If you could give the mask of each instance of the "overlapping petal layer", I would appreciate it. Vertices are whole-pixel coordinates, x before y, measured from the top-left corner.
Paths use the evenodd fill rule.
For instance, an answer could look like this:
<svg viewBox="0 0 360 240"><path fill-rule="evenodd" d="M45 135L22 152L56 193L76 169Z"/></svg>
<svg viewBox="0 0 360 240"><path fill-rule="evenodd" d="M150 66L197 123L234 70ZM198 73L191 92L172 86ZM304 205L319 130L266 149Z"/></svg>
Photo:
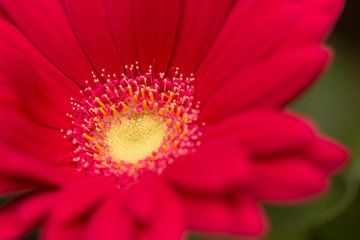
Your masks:
<svg viewBox="0 0 360 240"><path fill-rule="evenodd" d="M0 126L0 193L4 195L23 190L26 194L11 202L0 211L0 239L16 239L38 226L42 226L41 237L46 240L63 239L179 239L186 229L253 236L264 234L267 228L266 218L261 208L261 202L290 202L308 198L326 190L330 176L344 165L349 156L343 147L319 133L302 117L284 112L282 108L295 98L321 74L330 58L330 54L322 42L330 30L343 5L343 0L251 0L201 1L183 0L165 1L95 0L90 2L61 0L48 1L0 0ZM70 158L72 146L63 139L60 129L70 125L65 114L70 111L69 97L76 98L93 71L98 74L104 68L113 73L121 74L125 65L138 61L142 71L151 63L157 73L166 73L174 67L180 67L184 74L195 73L196 100L201 100L200 122L205 122L202 144L195 152L179 158L159 176L147 176L125 189L118 189L106 178L77 172Z"/></svg>

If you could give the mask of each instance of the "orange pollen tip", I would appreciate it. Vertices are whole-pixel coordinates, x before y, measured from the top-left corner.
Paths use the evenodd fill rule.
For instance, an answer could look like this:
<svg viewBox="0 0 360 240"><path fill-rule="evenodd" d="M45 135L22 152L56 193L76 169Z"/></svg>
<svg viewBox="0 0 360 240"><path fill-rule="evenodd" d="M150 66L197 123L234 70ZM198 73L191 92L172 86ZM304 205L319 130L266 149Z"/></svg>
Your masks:
<svg viewBox="0 0 360 240"><path fill-rule="evenodd" d="M79 171L84 171L92 175L102 174L115 180L120 187L124 187L150 172L161 174L165 168L179 157L195 151L200 142L202 124L198 126L197 119L199 112L199 103L194 103L194 87L191 83L195 80L192 75L185 77L179 73L178 68L172 68L166 73L161 73L156 76L151 65L146 73L141 73L139 66L135 65L124 65L124 74L109 74L103 69L99 77L93 73L93 82L86 82L87 86L81 91L82 99L78 100L70 99L73 111L66 115L72 124L72 129L62 130L66 138L74 144L73 161Z"/></svg>

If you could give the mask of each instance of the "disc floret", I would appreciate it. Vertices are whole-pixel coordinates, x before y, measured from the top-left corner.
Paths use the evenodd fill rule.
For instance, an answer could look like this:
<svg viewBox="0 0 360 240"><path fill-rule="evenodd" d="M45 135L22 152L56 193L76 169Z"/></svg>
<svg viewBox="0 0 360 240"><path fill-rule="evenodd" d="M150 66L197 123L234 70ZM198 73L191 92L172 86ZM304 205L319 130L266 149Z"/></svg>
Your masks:
<svg viewBox="0 0 360 240"><path fill-rule="evenodd" d="M141 74L137 65L131 65L130 67L126 66L123 74L119 77L115 74L108 74L103 69L99 77L93 72L93 82L86 82L86 87L81 92L83 98L80 100L70 99L73 106L73 112L68 115L73 125L73 129L66 131L66 138L70 138L75 146L73 160L76 164L79 171L85 171L91 174L101 174L115 178L121 187L150 172L160 173L178 157L193 151L200 143L199 138L201 134L197 122L197 118L199 111L199 102L194 106L194 88L192 84L194 80L193 75L186 77L179 73L179 69L175 68L168 74L161 73L156 78L150 66L146 74Z"/></svg>

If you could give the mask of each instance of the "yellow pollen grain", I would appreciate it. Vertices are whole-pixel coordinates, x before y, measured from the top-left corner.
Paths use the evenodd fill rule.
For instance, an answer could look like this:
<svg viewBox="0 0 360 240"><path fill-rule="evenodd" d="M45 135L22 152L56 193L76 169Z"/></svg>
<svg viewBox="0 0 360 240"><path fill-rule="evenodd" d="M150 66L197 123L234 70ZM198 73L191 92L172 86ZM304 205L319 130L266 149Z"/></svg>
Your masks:
<svg viewBox="0 0 360 240"><path fill-rule="evenodd" d="M144 159L151 156L153 152L158 150L161 146L163 140L167 133L167 128L161 121L150 114L145 114L138 116L132 116L130 119L122 117L120 125L117 120L113 122L108 130L107 129L105 142L109 147L109 154L114 161L118 162L122 160L126 162L135 164L140 160Z"/></svg>

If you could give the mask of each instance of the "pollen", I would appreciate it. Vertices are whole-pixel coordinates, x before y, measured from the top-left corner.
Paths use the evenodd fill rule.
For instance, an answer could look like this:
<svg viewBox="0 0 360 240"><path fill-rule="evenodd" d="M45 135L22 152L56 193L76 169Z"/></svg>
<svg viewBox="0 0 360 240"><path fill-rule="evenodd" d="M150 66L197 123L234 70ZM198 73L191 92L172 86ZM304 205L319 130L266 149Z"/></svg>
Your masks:
<svg viewBox="0 0 360 240"><path fill-rule="evenodd" d="M110 74L103 70L99 76L92 72L93 81L86 81L86 87L80 91L82 99L69 99L72 106L72 112L67 115L73 126L72 129L63 130L65 137L74 144L73 161L79 171L84 171L92 175L101 174L114 179L120 187L126 186L130 183L149 173L161 174L165 168L179 157L193 152L200 145L201 129L197 119L199 111L199 102L194 102L193 75L186 77L179 73L179 68L173 68L167 73L161 73L156 76L150 66L147 72L141 73L137 64L125 66L123 74L119 77L115 74Z"/></svg>
<svg viewBox="0 0 360 240"><path fill-rule="evenodd" d="M152 152L158 151L167 133L167 128L161 119L157 118L151 114L144 114L139 116L134 116L129 119L126 118L121 121L121 124L116 120L112 122L110 128L107 130L105 140L106 145L109 146L109 156L111 156L115 162L119 162L123 161L134 164L137 164L139 160L144 159L148 156L151 156Z"/></svg>

